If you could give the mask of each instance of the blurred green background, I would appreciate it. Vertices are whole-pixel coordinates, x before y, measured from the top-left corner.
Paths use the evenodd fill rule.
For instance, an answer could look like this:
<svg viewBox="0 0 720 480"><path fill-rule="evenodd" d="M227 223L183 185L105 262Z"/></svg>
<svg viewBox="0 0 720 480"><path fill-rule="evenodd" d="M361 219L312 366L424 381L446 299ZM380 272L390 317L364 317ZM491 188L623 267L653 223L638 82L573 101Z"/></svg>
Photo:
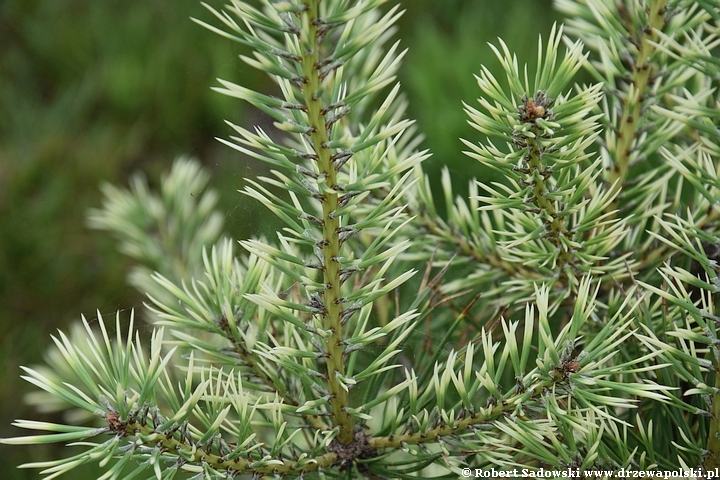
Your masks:
<svg viewBox="0 0 720 480"><path fill-rule="evenodd" d="M209 91L217 76L261 90L270 83L239 61L240 47L205 30L188 20L191 16L212 22L212 16L195 0L1 0L0 5L0 330L3 336L0 351L0 438L22 433L9 425L16 418L39 418L21 402L31 386L21 380L19 365L38 364L51 341L49 335L85 314L87 318L140 306L142 298L123 281L129 262L116 251L113 239L85 228L85 211L102 203L98 184L104 181L126 186L129 175L141 169L155 186L162 171L168 169L176 155L197 155L213 173L212 186L219 190L228 233L243 239L261 227L255 208L236 192L244 178L258 169L258 165L216 142L213 137L229 135L224 119L248 125L264 119L239 102ZM410 50L399 77L411 104L410 116L417 118L433 156L427 169L433 174L448 165L461 192L471 176L481 175L473 161L463 156L459 137L475 139L462 111L461 99L473 104L479 92L473 76L483 63L496 72L498 64L486 43L501 36L523 62L533 63L539 33L546 37L556 16L549 0L405 0L399 36ZM15 470L15 465L69 454L65 447L27 448L2 446L0 452L3 480L40 478L36 470ZM96 471L88 467L81 478L96 478ZM219 9L223 3L213 0L208 2Z"/></svg>

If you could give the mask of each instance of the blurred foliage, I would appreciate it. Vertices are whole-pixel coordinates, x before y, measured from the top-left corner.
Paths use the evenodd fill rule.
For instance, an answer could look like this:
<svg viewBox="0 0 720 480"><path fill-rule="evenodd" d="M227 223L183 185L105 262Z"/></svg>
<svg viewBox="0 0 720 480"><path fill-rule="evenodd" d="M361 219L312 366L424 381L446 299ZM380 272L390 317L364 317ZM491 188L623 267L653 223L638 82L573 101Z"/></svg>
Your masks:
<svg viewBox="0 0 720 480"><path fill-rule="evenodd" d="M12 435L10 421L24 415L21 399L28 386L18 377L18 365L39 363L49 340L47 335L83 314L92 319L96 308L105 313L139 306L139 297L124 281L130 263L117 252L115 242L104 234L90 231L85 224L86 209L101 205L100 182L124 185L135 170L145 171L152 185L178 154L196 155L213 170L212 186L220 192L227 233L239 239L262 228L260 216L236 192L243 179L257 164L218 144L213 137L228 135L224 120L248 124L265 122L252 113L244 117L239 104L210 91L218 76L256 89L265 80L237 59L241 49L189 22L190 15L207 20L209 16L197 0L122 0L3 0L0 4L0 328L4 332L0 354L0 436ZM546 35L555 16L548 1L406 0L407 13L400 24L403 46L410 48L400 77L410 101L410 116L416 118L434 156L430 173L448 164L462 193L470 176L481 176L477 162L469 162L460 153L462 146L458 138L473 136L462 112L461 98L472 99L478 93L474 76L484 63L494 70L497 61L486 44L501 35L513 51L534 51L538 32ZM16 464L50 456L41 450L1 448L0 465ZM30 471L6 470L3 479L35 478ZM532 65L533 55L523 56Z"/></svg>

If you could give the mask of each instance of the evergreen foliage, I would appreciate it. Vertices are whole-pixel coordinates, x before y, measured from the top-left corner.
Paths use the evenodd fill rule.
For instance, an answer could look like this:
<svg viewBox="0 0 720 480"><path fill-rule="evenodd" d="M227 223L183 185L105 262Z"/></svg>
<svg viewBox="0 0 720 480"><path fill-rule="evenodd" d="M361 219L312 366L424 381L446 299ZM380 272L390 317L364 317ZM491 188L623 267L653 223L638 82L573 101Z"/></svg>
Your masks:
<svg viewBox="0 0 720 480"><path fill-rule="evenodd" d="M90 225L115 233L124 252L141 262L129 280L147 295L148 342L118 314L113 333L101 318L96 328L86 321L69 336L59 332L47 369L25 369L25 379L46 393L32 397L36 404L73 413L63 425L19 419L15 426L49 433L1 440L8 444L69 442L85 449L72 457L25 465L53 478L87 462L100 462L108 478L152 477L233 478L240 476L420 478L460 476L462 469L667 469L720 467L720 361L715 294L719 291L720 138L718 106L720 3L709 0L556 0L567 21L539 42L536 72L529 72L500 39L493 47L503 72L482 68L477 75L479 102L467 101L465 111L477 135L463 140L469 158L500 174L501 182L471 181L469 198L454 196L447 169L441 179L442 199L436 199L422 165L427 156L395 79L404 52L391 36L402 10L381 0L266 0L260 8L234 0L210 22L196 22L255 51L243 60L277 82L275 97L221 79L217 91L255 106L274 120L274 131L235 125L226 145L271 165L271 176L249 179L242 193L265 206L284 225L273 238L221 239L222 219L214 211L215 193L196 195L208 181L195 162L179 160L156 195L138 178L129 192L107 186L105 207L90 214ZM582 67L591 74L594 84L578 85L572 81Z"/></svg>

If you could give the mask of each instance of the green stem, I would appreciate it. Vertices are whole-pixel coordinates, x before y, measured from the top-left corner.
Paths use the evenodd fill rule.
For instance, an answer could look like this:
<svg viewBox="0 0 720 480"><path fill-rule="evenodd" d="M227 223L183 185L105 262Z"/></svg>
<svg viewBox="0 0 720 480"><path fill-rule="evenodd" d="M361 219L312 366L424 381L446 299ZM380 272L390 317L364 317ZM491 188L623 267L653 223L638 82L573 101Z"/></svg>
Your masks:
<svg viewBox="0 0 720 480"><path fill-rule="evenodd" d="M559 216L554 201L548 197L548 187L546 179L552 172L543 164L542 155L542 149L535 138L528 138L527 142L529 151L526 158L528 169L526 182L532 186L533 199L535 204L541 211L540 217L545 226L545 230L551 243L560 250L557 261L557 269L560 273L561 283L567 285L567 279L564 266L573 264L573 257L566 245L561 241L560 237L572 238L563 220ZM539 128L535 127L532 130L538 137L541 133Z"/></svg>
<svg viewBox="0 0 720 480"><path fill-rule="evenodd" d="M628 96L624 101L624 107L618 131L618 135L615 153L615 165L607 172L606 179L611 185L617 183L616 189L620 189L626 180L629 172L632 149L636 136L644 97L652 73L652 69L649 63L650 58L656 49L651 43L657 41L658 37L657 32L662 29L665 21L664 14L666 0L657 0L652 3L649 14L647 28L642 36L634 69L632 76L631 87L628 92Z"/></svg>
<svg viewBox="0 0 720 480"><path fill-rule="evenodd" d="M433 442L440 437L461 433L478 425L493 421L514 411L517 407L530 399L539 397L542 391L552 386L555 381L549 379L538 382L527 391L520 394L514 394L510 399L504 400L491 407L482 410L478 413L471 414L463 418L458 419L452 424L441 425L423 432L416 432L404 434L370 438L368 442L370 447L377 450L390 448L394 449L401 448L405 445L415 445Z"/></svg>
<svg viewBox="0 0 720 480"><path fill-rule="evenodd" d="M291 460L268 464L264 461L238 457L228 458L189 440L184 440L168 433L155 431L153 427L143 422L135 422L123 422L117 425L109 425L108 431L125 437L134 438L136 444L152 445L160 448L164 451L174 453L183 458L190 464L207 464L217 470L230 470L238 473L271 475L302 474L337 465L341 460L336 452L330 452L316 457L299 466L297 461ZM441 437L458 434L469 430L478 425L499 419L512 412L520 405L538 397L559 380L547 378L537 382L525 392L515 393L493 406L458 419L452 424L443 424L425 431L380 437L369 437L365 439L367 447L372 450L393 449L401 448L405 445L416 445L434 442Z"/></svg>
<svg viewBox="0 0 720 480"><path fill-rule="evenodd" d="M339 208L337 175L331 150L327 147L328 135L321 97L321 89L318 66L320 60L317 25L319 18L319 0L302 0L307 7L303 15L303 31L308 37L300 39L304 49L302 60L303 74L306 82L303 91L309 123L312 128L311 139L317 158L320 174L326 181L322 190L323 232L324 282L323 301L326 312L324 316L324 328L332 333L326 341L328 384L333 424L340 429L337 439L341 444L348 444L355 441L354 420L345 410L348 405L348 393L338 379L339 375L345 376L345 368L342 347L342 306L339 301L341 284L338 259L340 255L339 220L332 215Z"/></svg>
<svg viewBox="0 0 720 480"><path fill-rule="evenodd" d="M712 414L713 414L709 429L707 445L706 449L708 452L704 462L704 468L709 471L720 467L720 393L713 394ZM716 371L715 374L715 387L720 389L720 372Z"/></svg>
<svg viewBox="0 0 720 480"><path fill-rule="evenodd" d="M324 467L329 467L337 463L337 453L328 453L315 458L311 461L299 467L296 461L284 461L280 464L272 463L268 465L258 465L262 460L257 461L250 458L234 458L230 459L194 445L189 442L185 442L161 432L155 432L152 427L136 422L123 424L122 429L113 431L136 439L143 443L161 447L165 452L176 452L178 456L184 458L188 463L199 464L205 463L217 470L231 470L239 473L272 475L277 474L295 474L311 472Z"/></svg>

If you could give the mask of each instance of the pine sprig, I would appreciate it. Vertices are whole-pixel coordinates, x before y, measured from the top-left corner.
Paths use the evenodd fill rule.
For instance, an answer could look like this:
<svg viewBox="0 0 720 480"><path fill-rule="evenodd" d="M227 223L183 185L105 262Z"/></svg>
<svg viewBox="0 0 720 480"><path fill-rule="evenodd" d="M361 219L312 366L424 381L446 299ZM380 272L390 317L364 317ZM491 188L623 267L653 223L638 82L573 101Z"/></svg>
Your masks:
<svg viewBox="0 0 720 480"><path fill-rule="evenodd" d="M248 102L275 121L271 130L234 125L226 146L271 165L270 174L245 183L244 199L261 203L284 225L272 238L242 239L240 254L221 235L212 192L187 196L205 189L207 178L196 163L179 161L156 196L138 179L129 192L108 187L105 208L91 213L91 225L116 233L125 252L144 264L133 282L148 294L149 349L141 333L117 319L113 336L101 316L95 329L86 320L70 334L58 333L48 368L25 369L27 380L45 392L34 400L69 412L91 426L21 420L15 426L44 433L0 440L8 444L72 443L83 451L61 460L28 464L50 479L97 460L108 478L156 477L233 478L240 476L411 478L463 475L463 469L640 469L715 468L720 457L720 401L717 294L720 289L717 227L720 198L717 110L717 1L657 0L638 3L595 0L556 3L571 18L539 42L537 71L530 75L503 41L493 47L505 79L483 66L478 76L479 106L464 105L478 138L464 140L468 156L502 175L497 183L471 181L469 199L454 195L448 168L439 180L446 211L441 213L422 163L426 156L395 77L405 52L391 40L401 11L382 0L323 0L263 1L260 8L234 0L222 12L206 6L222 29L196 19L202 25L253 50L241 60L268 75L276 86L273 96L221 79L216 91ZM587 69L597 84L572 84L581 67Z"/></svg>
<svg viewBox="0 0 720 480"><path fill-rule="evenodd" d="M465 105L474 127L493 141L479 145L465 140L471 150L466 154L502 174L510 184L478 184L489 196L477 196L480 211L498 211L503 218L502 233L494 242L501 258L508 263L537 271L536 275L567 293L560 295L559 301L575 289L579 278L588 274L617 279L627 276L627 256L610 260L609 255L627 233L623 222L605 213L616 194L599 183L601 164L586 152L598 135L597 115L588 116L601 99L599 85L581 88L575 96L562 95L569 81L583 63L582 44L578 42L570 46L562 60L558 60L558 46L562 38L562 29L552 33L544 57L541 53L532 89L527 74L522 78L517 60L502 43L500 49L493 47L505 70L510 92L505 92L492 74L485 68L477 79L484 96L480 101L483 111ZM530 289L537 276L517 277L525 279L526 289ZM505 141L505 149L495 145ZM483 223L493 224L489 216Z"/></svg>

